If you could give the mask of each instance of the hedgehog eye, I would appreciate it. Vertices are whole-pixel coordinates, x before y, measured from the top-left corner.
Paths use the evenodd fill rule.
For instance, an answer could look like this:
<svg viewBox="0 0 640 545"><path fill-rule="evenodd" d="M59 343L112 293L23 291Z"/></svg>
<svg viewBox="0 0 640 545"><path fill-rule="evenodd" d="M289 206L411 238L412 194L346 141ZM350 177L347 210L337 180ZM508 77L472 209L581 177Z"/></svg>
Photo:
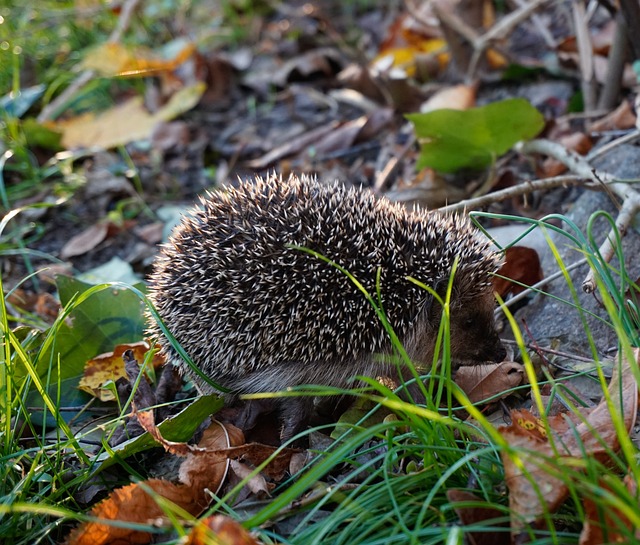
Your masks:
<svg viewBox="0 0 640 545"><path fill-rule="evenodd" d="M473 318L466 318L464 321L463 325L465 329L471 329L474 327L475 321Z"/></svg>

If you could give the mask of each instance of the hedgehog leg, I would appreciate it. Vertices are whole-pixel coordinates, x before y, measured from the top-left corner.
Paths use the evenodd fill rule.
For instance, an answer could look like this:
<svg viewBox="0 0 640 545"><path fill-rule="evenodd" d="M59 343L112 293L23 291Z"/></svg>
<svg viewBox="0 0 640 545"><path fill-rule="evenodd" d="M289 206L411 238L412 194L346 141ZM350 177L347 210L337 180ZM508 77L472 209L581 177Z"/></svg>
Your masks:
<svg viewBox="0 0 640 545"><path fill-rule="evenodd" d="M274 399L251 399L242 401L239 405L240 409L234 419L233 424L245 432L253 429L257 424L260 417L270 413L278 409Z"/></svg>
<svg viewBox="0 0 640 545"><path fill-rule="evenodd" d="M312 413L314 404L313 397L307 396L302 396L298 397L288 397L280 400L280 417L282 424L282 429L280 435L281 440L283 443L306 429Z"/></svg>

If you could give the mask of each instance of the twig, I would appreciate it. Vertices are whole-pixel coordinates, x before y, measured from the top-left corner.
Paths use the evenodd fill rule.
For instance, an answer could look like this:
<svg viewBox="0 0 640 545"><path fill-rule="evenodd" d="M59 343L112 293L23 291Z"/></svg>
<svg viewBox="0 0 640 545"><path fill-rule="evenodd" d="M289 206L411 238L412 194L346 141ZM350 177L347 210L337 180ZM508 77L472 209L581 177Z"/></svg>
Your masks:
<svg viewBox="0 0 640 545"><path fill-rule="evenodd" d="M580 70L582 75L581 82L584 104L584 110L589 111L595 109L597 101L596 96L597 92L592 47L587 26L585 10L584 6L579 0L573 0L572 9L579 59Z"/></svg>
<svg viewBox="0 0 640 545"><path fill-rule="evenodd" d="M586 156L586 160L590 162L599 157L606 154L616 147L628 143L632 142L640 138L640 130L636 130L633 131L612 141L607 144L600 147L591 152Z"/></svg>
<svg viewBox="0 0 640 545"><path fill-rule="evenodd" d="M616 238L614 228L623 236L636 213L640 210L640 194L630 185L619 182L613 175L607 172L597 171L590 165L586 159L554 142L546 140L534 140L516 145L518 149L524 154L539 153L551 156L561 162L577 175L591 180L602 185L606 185L606 189L617 195L622 201L622 206L618 215L615 225L599 249L600 254L606 263L610 261L615 251L614 242ZM592 293L595 289L594 273L591 269L581 286L586 293Z"/></svg>
<svg viewBox="0 0 640 545"><path fill-rule="evenodd" d="M606 263L610 262L615 252L615 244L617 232L622 237L625 235L628 227L637 213L640 209L640 196L634 192L625 199L615 222L615 226L610 232L605 240L602 244L599 249L600 256ZM593 270L591 269L583 282L582 287L583 291L587 293L593 293L596 288L596 284Z"/></svg>
<svg viewBox="0 0 640 545"><path fill-rule="evenodd" d="M634 59L640 58L640 34L637 29L640 29L640 5L637 0L620 0L620 10L629 30L628 35Z"/></svg>
<svg viewBox="0 0 640 545"><path fill-rule="evenodd" d="M534 293L538 293L543 287L560 277L564 275L564 270L560 270L544 278L538 282L504 302L504 306L509 307ZM566 271L570 271L587 263L587 259L584 258L566 267ZM494 313L497 317L502 311L502 307L495 309Z"/></svg>
<svg viewBox="0 0 640 545"><path fill-rule="evenodd" d="M628 36L627 27L620 12L615 16L615 25L613 39L610 51L608 56L607 71L603 88L598 103L598 109L605 109L609 110L613 108L617 102L620 92L625 64L628 48Z"/></svg>
<svg viewBox="0 0 640 545"><path fill-rule="evenodd" d="M520 6L514 11L503 17L485 33L481 35L464 21L451 12L443 8L436 2L432 1L431 5L433 12L440 22L441 27L450 29L465 41L471 45L473 52L471 59L466 66L466 81L472 81L483 53L493 43L505 37L520 23L529 17L536 9L549 0L535 0ZM406 9L414 19L428 27L432 26L431 22L427 21L416 7L413 0L405 0Z"/></svg>
<svg viewBox="0 0 640 545"><path fill-rule="evenodd" d="M557 45L556 41L552 34L547 27L540 16L534 12L531 17L531 21L538 31L540 35L543 39L548 48L553 51L556 49ZM527 5L525 0L513 0L513 3L519 7L517 8L522 8Z"/></svg>
<svg viewBox="0 0 640 545"><path fill-rule="evenodd" d="M514 197L532 193L535 191L553 189L559 187L583 184L584 182L583 178L575 175L564 175L541 180L528 181L518 185L491 193L477 198L463 200L457 203L440 208L440 211L447 213L453 213L476 209L485 207L495 202L500 202Z"/></svg>
<svg viewBox="0 0 640 545"><path fill-rule="evenodd" d="M42 110L37 118L38 123L54 118L60 109L61 110L81 88L94 78L96 74L96 70L85 70L77 76L75 80L59 95ZM122 7L121 14L117 25L112 32L107 41L109 43L115 43L121 40L122 36L128 27L132 16L140 0L126 0Z"/></svg>
<svg viewBox="0 0 640 545"><path fill-rule="evenodd" d="M376 177L373 191L380 192L386 187L389 178L397 169L401 161L415 145L416 141L415 133L413 133L406 144L399 153L390 159L380 173Z"/></svg>

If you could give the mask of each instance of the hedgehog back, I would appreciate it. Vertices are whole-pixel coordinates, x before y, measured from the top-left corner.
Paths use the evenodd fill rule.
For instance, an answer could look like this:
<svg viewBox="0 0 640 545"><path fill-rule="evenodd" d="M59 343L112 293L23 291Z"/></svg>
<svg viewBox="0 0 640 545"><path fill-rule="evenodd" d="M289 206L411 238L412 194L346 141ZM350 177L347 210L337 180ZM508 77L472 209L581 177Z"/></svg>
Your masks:
<svg viewBox="0 0 640 545"><path fill-rule="evenodd" d="M463 285L454 292L460 297L472 297L488 287L488 274L477 275L477 268L495 268L487 257L488 243L477 238L465 219L417 210L413 212L363 191L343 188L339 183L324 185L306 177L284 180L274 176L208 195L191 215L183 220L161 252L150 280L150 296L161 317L197 365L210 377L232 385L238 377L288 364L317 365L354 361L368 355L389 352L389 338L370 303L354 283L336 267L296 247L311 249L348 270L375 299L376 279L379 269L382 307L401 341L407 334L431 295L408 280L410 276L430 286L449 278L455 257L459 257L456 277ZM150 333L159 334L158 327L152 324ZM177 360L177 355L168 348L170 359Z"/></svg>

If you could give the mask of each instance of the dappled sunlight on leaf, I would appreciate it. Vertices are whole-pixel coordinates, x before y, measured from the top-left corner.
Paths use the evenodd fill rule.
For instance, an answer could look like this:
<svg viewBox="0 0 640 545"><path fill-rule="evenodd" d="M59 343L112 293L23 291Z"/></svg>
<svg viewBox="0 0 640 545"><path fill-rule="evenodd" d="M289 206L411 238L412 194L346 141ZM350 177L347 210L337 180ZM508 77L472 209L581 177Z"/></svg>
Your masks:
<svg viewBox="0 0 640 545"><path fill-rule="evenodd" d="M101 354L87 361L82 379L79 384L80 389L98 398L102 401L110 401L114 399L112 391L104 389L103 386L107 381L115 381L122 377L126 377L122 356L126 350L133 350L135 359L140 362L144 361L145 355L149 349L149 344L141 340L141 342L117 345L112 352ZM152 363L154 368L158 368L165 363L165 358L157 353L153 357Z"/></svg>
<svg viewBox="0 0 640 545"><path fill-rule="evenodd" d="M204 83L196 83L177 92L172 96L168 103L155 113L149 113L144 107L142 97L135 97L104 112L97 114L91 112L53 124L55 128L63 133L62 144L68 148L109 148L135 141L149 138L157 124L162 121L168 121L196 106L206 87Z"/></svg>

